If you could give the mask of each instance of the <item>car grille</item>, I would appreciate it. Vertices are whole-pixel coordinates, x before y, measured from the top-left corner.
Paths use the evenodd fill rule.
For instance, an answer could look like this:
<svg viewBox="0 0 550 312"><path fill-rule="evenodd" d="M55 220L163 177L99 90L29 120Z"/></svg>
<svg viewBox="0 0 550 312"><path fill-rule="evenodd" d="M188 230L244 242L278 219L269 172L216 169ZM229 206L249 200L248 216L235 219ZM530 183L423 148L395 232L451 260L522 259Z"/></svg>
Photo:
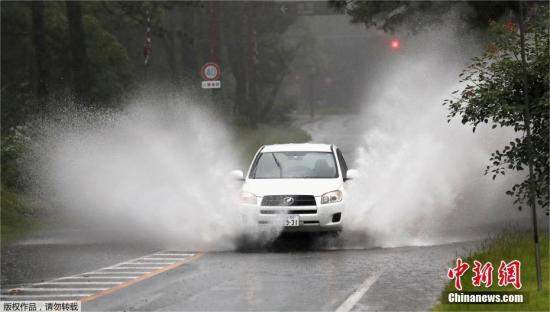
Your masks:
<svg viewBox="0 0 550 312"><path fill-rule="evenodd" d="M263 197L261 205L264 206L315 206L316 204L314 196L310 195L269 195Z"/></svg>
<svg viewBox="0 0 550 312"><path fill-rule="evenodd" d="M303 224L306 225L313 224L317 224L318 226L319 222L320 221L303 221Z"/></svg>
<svg viewBox="0 0 550 312"><path fill-rule="evenodd" d="M259 211L262 214L316 214L317 212L316 208L315 210L263 210L263 209Z"/></svg>

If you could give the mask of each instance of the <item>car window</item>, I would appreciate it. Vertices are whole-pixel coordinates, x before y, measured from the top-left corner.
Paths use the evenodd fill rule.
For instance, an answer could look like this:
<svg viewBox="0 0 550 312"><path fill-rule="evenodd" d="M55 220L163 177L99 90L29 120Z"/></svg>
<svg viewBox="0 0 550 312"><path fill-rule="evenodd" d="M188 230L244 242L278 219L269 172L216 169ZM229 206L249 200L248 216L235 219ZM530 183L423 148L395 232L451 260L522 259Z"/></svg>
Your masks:
<svg viewBox="0 0 550 312"><path fill-rule="evenodd" d="M340 149L337 149L337 155L340 166L342 173L343 178L346 179L347 177L347 172L348 168L342 153L341 153Z"/></svg>
<svg viewBox="0 0 550 312"><path fill-rule="evenodd" d="M272 178L338 178L338 172L333 154L329 152L266 152L260 154L252 173L251 178L263 179Z"/></svg>

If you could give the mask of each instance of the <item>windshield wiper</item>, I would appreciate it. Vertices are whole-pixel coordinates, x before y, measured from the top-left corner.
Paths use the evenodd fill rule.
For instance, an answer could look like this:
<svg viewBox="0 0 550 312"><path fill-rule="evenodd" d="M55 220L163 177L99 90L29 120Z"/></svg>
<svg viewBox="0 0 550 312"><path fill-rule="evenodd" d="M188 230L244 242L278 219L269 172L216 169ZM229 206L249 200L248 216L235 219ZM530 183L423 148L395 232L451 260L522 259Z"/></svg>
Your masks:
<svg viewBox="0 0 550 312"><path fill-rule="evenodd" d="M283 176L282 171L283 171L282 167L279 162L275 155L275 153L271 153L272 156L276 164L279 169L280 174L280 178L284 177Z"/></svg>

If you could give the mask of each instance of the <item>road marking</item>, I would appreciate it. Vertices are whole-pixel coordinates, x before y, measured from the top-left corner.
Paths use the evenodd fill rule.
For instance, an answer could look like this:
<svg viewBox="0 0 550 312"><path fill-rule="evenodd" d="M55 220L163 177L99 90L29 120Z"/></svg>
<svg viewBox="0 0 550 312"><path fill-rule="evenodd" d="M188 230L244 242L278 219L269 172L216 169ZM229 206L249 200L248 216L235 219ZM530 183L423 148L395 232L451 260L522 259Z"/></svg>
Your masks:
<svg viewBox="0 0 550 312"><path fill-rule="evenodd" d="M130 260L89 272L81 273L75 275L57 278L49 281L42 282L26 285L19 288L14 288L7 290L2 290L0 296L2 299L41 298L72 298L76 297L83 302L89 301L99 297L107 295L136 283L180 266L202 256L202 253L193 254L191 253L177 253L179 258L169 257L165 258L157 253ZM55 287L62 285L78 285L82 287L70 288ZM82 288L91 285L99 285L94 288ZM176 254L173 250L165 252ZM149 261L139 263L139 261ZM48 294L50 292L55 294Z"/></svg>
<svg viewBox="0 0 550 312"><path fill-rule="evenodd" d="M86 280L95 279L130 279L135 278L141 276L139 275L132 275L128 276L94 276L96 277L88 276L79 276L65 277L57 279L57 280L76 279L82 279Z"/></svg>
<svg viewBox="0 0 550 312"><path fill-rule="evenodd" d="M39 295L18 295L0 296L0 298L5 299L14 298L12 299L29 298L61 298L59 297L66 298L70 298L75 297L79 298L80 297L93 295L93 293L80 293L78 294L69 294Z"/></svg>
<svg viewBox="0 0 550 312"><path fill-rule="evenodd" d="M193 256L193 254L185 253L157 253L153 255L164 256Z"/></svg>
<svg viewBox="0 0 550 312"><path fill-rule="evenodd" d="M99 291L103 290L108 289L108 287L102 288L45 288L26 287L22 288L17 288L17 291L37 291L46 292L50 291L54 292L61 291Z"/></svg>
<svg viewBox="0 0 550 312"><path fill-rule="evenodd" d="M182 265L197 259L203 255L202 252L198 252L198 253L192 256L187 259L180 262L175 263L162 269L155 271L153 271L138 278L128 281L123 284L117 286L103 291L94 295L83 298L81 300L82 303L91 301L103 296L111 294L119 290L139 282L150 278L161 273L174 269Z"/></svg>
<svg viewBox="0 0 550 312"><path fill-rule="evenodd" d="M140 269L157 270L163 268L162 266L158 267L160 266L149 267L137 266L130 267L126 266L121 266L116 268L117 269ZM101 269L104 270L106 269Z"/></svg>
<svg viewBox="0 0 550 312"><path fill-rule="evenodd" d="M350 295L336 310L336 312L349 312L359 301L379 277L381 273L367 277L364 281L355 292Z"/></svg>
<svg viewBox="0 0 550 312"><path fill-rule="evenodd" d="M146 260L138 260L128 264L134 264L153 265L162 265L171 264L182 260L172 260L168 261L156 260L150 260L144 259Z"/></svg>
<svg viewBox="0 0 550 312"><path fill-rule="evenodd" d="M92 284L96 285L97 284L103 284L112 285L121 284L125 282L96 282L84 281L82 282L44 282L33 284L34 285L51 285L49 284L56 285L75 285Z"/></svg>
<svg viewBox="0 0 550 312"><path fill-rule="evenodd" d="M187 258L178 257L177 258L175 257L167 257L163 258L153 257L145 257L141 259L146 260L183 260Z"/></svg>
<svg viewBox="0 0 550 312"><path fill-rule="evenodd" d="M140 260L134 260L136 261L132 261L121 263L121 265L163 265L168 264L165 262L136 262ZM171 263L176 262L178 261L172 261L168 263Z"/></svg>
<svg viewBox="0 0 550 312"><path fill-rule="evenodd" d="M128 264L133 265L165 265L172 264L177 262L179 261L172 261L168 262L137 262L127 263L124 265ZM140 266L136 267L139 268L140 268Z"/></svg>
<svg viewBox="0 0 550 312"><path fill-rule="evenodd" d="M183 260L187 257L167 258L158 258L156 257L152 258L148 257L146 258L142 258L135 261L159 261L163 262L170 261L176 261Z"/></svg>
<svg viewBox="0 0 550 312"><path fill-rule="evenodd" d="M109 271L105 272L97 272L82 274L83 276L86 275L101 275L105 274L105 275L109 274L116 275L138 274L145 274L151 272L149 271Z"/></svg>

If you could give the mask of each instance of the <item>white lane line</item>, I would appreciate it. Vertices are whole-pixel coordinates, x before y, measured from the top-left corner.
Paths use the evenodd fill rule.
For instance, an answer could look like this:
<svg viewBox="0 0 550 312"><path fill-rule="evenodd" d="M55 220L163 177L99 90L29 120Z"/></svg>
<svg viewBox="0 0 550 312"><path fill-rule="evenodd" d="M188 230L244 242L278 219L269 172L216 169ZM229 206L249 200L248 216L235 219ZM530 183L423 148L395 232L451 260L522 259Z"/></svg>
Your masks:
<svg viewBox="0 0 550 312"><path fill-rule="evenodd" d="M132 275L134 276L94 276L96 277L90 276L91 277L83 276L77 276L65 277L57 279L56 280L76 279L83 279L87 280L94 279L133 279L137 277L139 277L139 274L138 276Z"/></svg>
<svg viewBox="0 0 550 312"><path fill-rule="evenodd" d="M132 260L134 261L130 261L119 264L123 266L132 265L164 265L169 264L165 262L159 263L161 262L135 262L140 260ZM173 261L176 262L178 261Z"/></svg>
<svg viewBox="0 0 550 312"><path fill-rule="evenodd" d="M140 258L140 260L174 260L178 261L185 260L189 257L165 257L161 258L157 257L142 257L144 258Z"/></svg>
<svg viewBox="0 0 550 312"><path fill-rule="evenodd" d="M136 274L140 274L140 275L149 273L152 271L109 271L105 272L97 271L99 272L95 272L84 274L82 275L106 275L110 274L115 275L119 275Z"/></svg>
<svg viewBox="0 0 550 312"><path fill-rule="evenodd" d="M133 265L169 265L177 262L179 261L173 261L171 262L133 262L125 263L126 266L128 264Z"/></svg>
<svg viewBox="0 0 550 312"><path fill-rule="evenodd" d="M34 285L84 285L88 284L93 285L116 285L125 283L123 282L96 282L86 281L83 281L79 282L45 282L33 284Z"/></svg>
<svg viewBox="0 0 550 312"><path fill-rule="evenodd" d="M173 263L178 262L183 260L165 259L156 260L150 259L137 259L133 261L130 262L135 263L140 263L144 264L155 263L162 264Z"/></svg>
<svg viewBox="0 0 550 312"><path fill-rule="evenodd" d="M109 288L110 287L98 288L37 288L30 287L26 288L16 288L17 291L26 291L24 292L31 291L46 292L51 291L51 292L72 291L99 291L104 290Z"/></svg>
<svg viewBox="0 0 550 312"><path fill-rule="evenodd" d="M3 296L5 295L0 296L1 299L11 298L15 299L26 298L61 298L59 297L65 298L69 298L76 297L78 298L91 295L94 293L79 293L77 294L65 294L45 295L13 295Z"/></svg>
<svg viewBox="0 0 550 312"><path fill-rule="evenodd" d="M156 253L147 255L93 271L59 278L48 281L32 284L22 288L14 288L27 292L32 292L36 293L43 292L86 292L77 294L57 294L51 295L35 294L31 295L19 294L12 295L8 293L0 296L3 298L64 298L81 297L93 295L96 291L104 291L117 285L123 284L144 275L169 266L174 265L195 255L192 253L182 253L170 251L159 251ZM72 285L85 286L97 285L102 288L55 288L56 285ZM51 285L53 288L46 288ZM122 281L112 281L114 280L124 280Z"/></svg>
<svg viewBox="0 0 550 312"><path fill-rule="evenodd" d="M347 312L351 311L353 307L354 307L379 277L381 274L380 272L379 274L370 276L366 279L364 281L355 292L350 295L335 311L338 312Z"/></svg>
<svg viewBox="0 0 550 312"><path fill-rule="evenodd" d="M163 267L156 266L152 267L134 266L130 267L126 266L120 266L122 267L112 268L115 269L146 269L155 270L163 268Z"/></svg>

